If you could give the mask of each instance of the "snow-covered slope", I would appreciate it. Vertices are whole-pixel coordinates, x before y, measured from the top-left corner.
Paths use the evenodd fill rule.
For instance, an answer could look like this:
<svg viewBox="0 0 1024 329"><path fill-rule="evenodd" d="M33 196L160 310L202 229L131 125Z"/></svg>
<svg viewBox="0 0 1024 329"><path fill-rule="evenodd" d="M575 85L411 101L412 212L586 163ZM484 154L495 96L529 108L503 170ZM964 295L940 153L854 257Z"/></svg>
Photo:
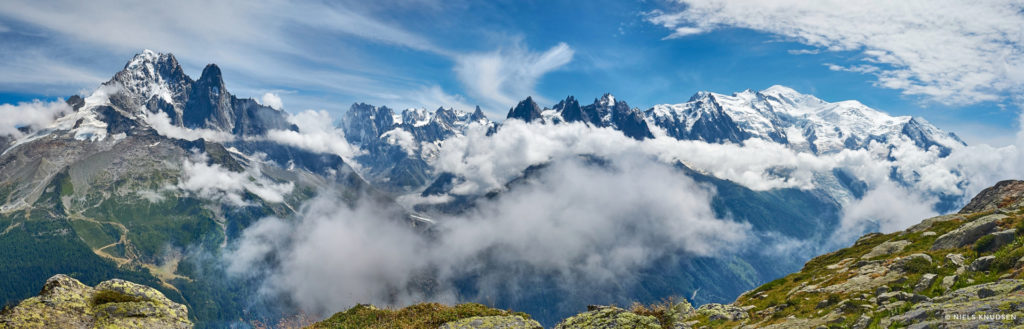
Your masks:
<svg viewBox="0 0 1024 329"><path fill-rule="evenodd" d="M918 147L928 151L933 147L944 157L953 149L965 145L955 134L944 132L921 118L906 116L894 117L855 101L827 102L810 95L802 94L786 87L777 85L761 91L748 90L728 95L700 91L685 103L657 105L645 112L648 122L669 136L681 139L739 143L748 138L757 138L784 144L796 150L824 154L832 153L847 149L865 149L873 142L891 145L903 140L912 142Z"/></svg>

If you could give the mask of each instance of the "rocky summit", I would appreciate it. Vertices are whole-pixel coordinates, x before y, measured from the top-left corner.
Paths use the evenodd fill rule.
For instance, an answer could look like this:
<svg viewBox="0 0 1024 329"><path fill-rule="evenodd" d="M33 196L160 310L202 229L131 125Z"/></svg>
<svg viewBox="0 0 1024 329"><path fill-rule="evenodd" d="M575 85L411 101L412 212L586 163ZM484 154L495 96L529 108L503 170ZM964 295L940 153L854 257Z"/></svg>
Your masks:
<svg viewBox="0 0 1024 329"><path fill-rule="evenodd" d="M39 295L25 300L15 306L0 313L0 328L59 328L74 329L109 328L184 329L193 327L185 306L175 303L153 288L118 279L104 281L94 287L90 287L73 278L59 273L47 280Z"/></svg>

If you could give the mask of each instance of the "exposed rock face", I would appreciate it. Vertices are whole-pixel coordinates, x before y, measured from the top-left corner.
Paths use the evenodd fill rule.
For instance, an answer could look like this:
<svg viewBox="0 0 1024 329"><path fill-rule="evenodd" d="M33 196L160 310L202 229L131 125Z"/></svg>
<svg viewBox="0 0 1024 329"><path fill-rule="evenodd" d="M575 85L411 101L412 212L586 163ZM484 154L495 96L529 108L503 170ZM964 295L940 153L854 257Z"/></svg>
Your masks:
<svg viewBox="0 0 1024 329"><path fill-rule="evenodd" d="M484 316L480 317L473 317L450 322L444 324L438 329L543 329L541 325L535 320L526 319L520 316Z"/></svg>
<svg viewBox="0 0 1024 329"><path fill-rule="evenodd" d="M749 317L745 309L731 305L726 305L715 303L709 303L698 308L696 312L699 315L705 315L712 321L720 320L733 321L742 320Z"/></svg>
<svg viewBox="0 0 1024 329"><path fill-rule="evenodd" d="M0 328L61 328L74 329L107 328L184 329L192 327L185 306L175 303L153 288L118 279L104 281L93 288L65 275L59 274L48 279L39 295L25 300L14 307L0 314Z"/></svg>
<svg viewBox="0 0 1024 329"><path fill-rule="evenodd" d="M653 137L643 112L636 108L632 108L624 101L618 100L610 94L605 94L589 105L581 106L574 96L569 96L551 108L541 108L530 96L508 111L507 119L517 119L527 122L536 122L556 124L566 122L580 122L593 127L606 127L618 130L628 137L640 140Z"/></svg>
<svg viewBox="0 0 1024 329"><path fill-rule="evenodd" d="M995 227L997 221L1006 217L1005 215L995 214L982 217L964 225L952 231L938 237L930 250L937 250L957 248L965 246L970 244L977 240L982 236L992 231Z"/></svg>
<svg viewBox="0 0 1024 329"><path fill-rule="evenodd" d="M532 122L536 120L542 119L540 106L530 97L518 103L515 107L510 109L507 118L510 119L518 119L527 122Z"/></svg>
<svg viewBox="0 0 1024 329"><path fill-rule="evenodd" d="M1006 180L998 183L992 187L985 189L972 199L960 212L961 214L979 212L993 210L1000 208L1015 208L1024 206L1024 181L1016 180Z"/></svg>
<svg viewBox="0 0 1024 329"><path fill-rule="evenodd" d="M662 328L657 319L651 316L644 316L633 313L620 308L607 306L608 307L589 307L590 311L567 318L556 325L554 329L656 329Z"/></svg>
<svg viewBox="0 0 1024 329"><path fill-rule="evenodd" d="M888 241L879 245L875 247L868 253L861 257L863 259L869 259L881 256L886 256L903 250L911 242L904 240L898 240L896 241Z"/></svg>
<svg viewBox="0 0 1024 329"><path fill-rule="evenodd" d="M980 257L971 263L969 267L971 271L984 271L988 270L995 258L994 256L983 256L985 257Z"/></svg>
<svg viewBox="0 0 1024 329"><path fill-rule="evenodd" d="M987 326L992 328L1011 327L1016 327L1024 324L1024 317L1013 315L1024 311L1024 296L1018 292L1024 287L1024 280L1004 280L998 282L988 283L964 288L913 306L910 310L891 319L893 324L900 326L910 326L914 328L982 328Z"/></svg>

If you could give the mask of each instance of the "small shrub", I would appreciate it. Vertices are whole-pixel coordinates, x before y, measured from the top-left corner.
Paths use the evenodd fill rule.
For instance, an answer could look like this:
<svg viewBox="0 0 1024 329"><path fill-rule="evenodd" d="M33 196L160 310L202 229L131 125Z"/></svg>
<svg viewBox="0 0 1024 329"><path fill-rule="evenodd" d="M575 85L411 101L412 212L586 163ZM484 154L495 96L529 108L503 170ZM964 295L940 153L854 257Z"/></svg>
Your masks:
<svg viewBox="0 0 1024 329"><path fill-rule="evenodd" d="M931 262L923 258L914 258L909 260L903 265L903 269L908 273L915 274L928 273L933 271L934 267Z"/></svg>
<svg viewBox="0 0 1024 329"><path fill-rule="evenodd" d="M1001 272L1013 268L1016 264L1017 260L1024 256L1024 247L1019 247L1012 249L1008 248L1004 248L998 251L994 255L995 258L991 266L995 272Z"/></svg>
<svg viewBox="0 0 1024 329"><path fill-rule="evenodd" d="M993 235L985 235L976 241L973 249L979 254L983 252L988 250L992 245L995 239Z"/></svg>
<svg viewBox="0 0 1024 329"><path fill-rule="evenodd" d="M672 313L672 308L681 301L672 296L657 303L646 305L636 302L634 302L630 308L630 312L644 316L651 316L655 317L663 328L674 328L675 320Z"/></svg>

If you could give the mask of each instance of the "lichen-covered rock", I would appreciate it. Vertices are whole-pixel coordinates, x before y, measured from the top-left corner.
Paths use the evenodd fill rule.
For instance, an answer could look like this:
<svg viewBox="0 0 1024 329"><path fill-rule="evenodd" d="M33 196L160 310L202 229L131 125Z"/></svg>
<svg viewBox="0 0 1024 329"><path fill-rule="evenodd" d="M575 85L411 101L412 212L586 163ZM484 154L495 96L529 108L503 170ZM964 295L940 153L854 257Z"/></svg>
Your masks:
<svg viewBox="0 0 1024 329"><path fill-rule="evenodd" d="M449 322L439 327L439 329L543 329L541 325L536 321L531 319L526 319L520 316L513 316L488 316L472 317Z"/></svg>
<svg viewBox="0 0 1024 329"><path fill-rule="evenodd" d="M961 219L964 217L962 215L954 214L944 215L930 218L926 219L921 222L917 224L912 226L905 231L909 232L921 232L929 229L936 223L948 221L956 219Z"/></svg>
<svg viewBox="0 0 1024 329"><path fill-rule="evenodd" d="M589 311L565 319L556 325L554 329L656 329L662 329L656 317L639 315L616 307L590 307Z"/></svg>
<svg viewBox="0 0 1024 329"><path fill-rule="evenodd" d="M955 291L915 305L908 312L892 317L893 324L915 328L928 328L932 327L949 328L1001 328L1018 327L1024 324L1024 295L1019 293L1024 287L1024 281L1010 279L962 288Z"/></svg>
<svg viewBox="0 0 1024 329"><path fill-rule="evenodd" d="M984 252L990 252L995 251L1015 241L1017 236L1017 229L1009 229L1001 231L989 234L989 235L993 237L990 243L981 251Z"/></svg>
<svg viewBox="0 0 1024 329"><path fill-rule="evenodd" d="M78 329L101 328L132 328L179 329L192 328L185 306L172 302L161 293L153 288L117 279L102 282L93 289L70 277L59 274L47 280L39 296L27 299L0 315L0 328L57 328Z"/></svg>
<svg viewBox="0 0 1024 329"><path fill-rule="evenodd" d="M949 253L951 254L947 254L945 258L955 265L959 267L960 266L964 266L966 261L962 254L955 253Z"/></svg>
<svg viewBox="0 0 1024 329"><path fill-rule="evenodd" d="M911 244L909 241L903 240L899 240L895 241L888 241L880 244L871 249L868 253L861 257L861 259L869 259L881 256L887 256L898 252L903 250L907 246Z"/></svg>
<svg viewBox="0 0 1024 329"><path fill-rule="evenodd" d="M682 300L682 301L673 305L669 310L669 315L673 320L674 323L682 324L684 322L689 318L696 315L696 311L690 303L686 300Z"/></svg>
<svg viewBox="0 0 1024 329"><path fill-rule="evenodd" d="M749 316L745 310L739 307L731 305L726 305L715 303L710 303L701 306L697 310L697 314L707 316L711 321L722 319L728 321L736 321L748 318Z"/></svg>
<svg viewBox="0 0 1024 329"><path fill-rule="evenodd" d="M917 260L921 260L926 261L929 265L933 262L932 258L928 255L923 253L916 253L897 259L890 268L897 271L906 271L910 265L914 263Z"/></svg>
<svg viewBox="0 0 1024 329"><path fill-rule="evenodd" d="M994 214L982 217L963 225L956 229L938 237L933 244L931 250L937 250L957 248L965 246L975 242L982 236L992 231L996 226L997 221L1007 216L1000 214Z"/></svg>
<svg viewBox="0 0 1024 329"><path fill-rule="evenodd" d="M988 270L991 265L994 261L996 257L989 255L991 256L986 256L980 257L975 260L970 264L969 269L972 271L984 271Z"/></svg>
<svg viewBox="0 0 1024 329"><path fill-rule="evenodd" d="M929 288L935 282L937 278L936 274L929 273L923 275L917 284L913 287L914 292L921 292Z"/></svg>

